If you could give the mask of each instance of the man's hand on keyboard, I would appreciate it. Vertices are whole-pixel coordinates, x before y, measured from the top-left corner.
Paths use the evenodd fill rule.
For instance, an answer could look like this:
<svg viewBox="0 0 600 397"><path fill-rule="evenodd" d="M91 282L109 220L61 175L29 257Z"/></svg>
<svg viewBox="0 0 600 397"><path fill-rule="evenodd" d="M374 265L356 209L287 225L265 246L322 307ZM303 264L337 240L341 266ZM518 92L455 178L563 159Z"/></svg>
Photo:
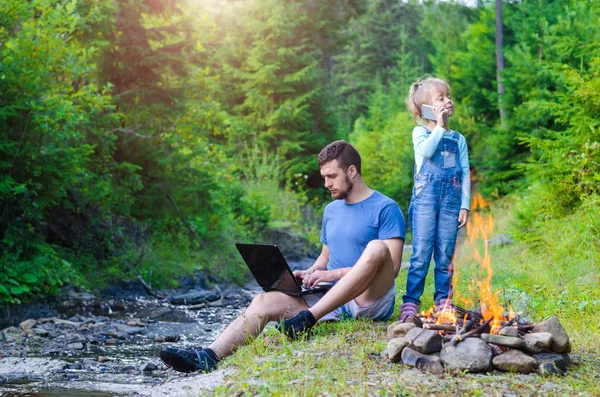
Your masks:
<svg viewBox="0 0 600 397"><path fill-rule="evenodd" d="M316 286L320 283L328 283L339 280L339 272L336 270L316 270L310 274L305 276L302 280L303 285L307 288L311 288Z"/></svg>

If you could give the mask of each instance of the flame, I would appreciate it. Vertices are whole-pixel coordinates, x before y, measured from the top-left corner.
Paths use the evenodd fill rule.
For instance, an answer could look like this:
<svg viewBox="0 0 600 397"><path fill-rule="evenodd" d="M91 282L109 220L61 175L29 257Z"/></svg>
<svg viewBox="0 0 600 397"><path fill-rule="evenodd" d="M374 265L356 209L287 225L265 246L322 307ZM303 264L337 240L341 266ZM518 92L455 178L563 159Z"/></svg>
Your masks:
<svg viewBox="0 0 600 397"><path fill-rule="evenodd" d="M485 274L482 279L477 281L480 297L481 313L485 321L492 319L491 324L491 333L497 333L502 325L502 321L510 320L515 314L511 311L507 319L504 315L504 308L499 304L498 292L493 292L491 280L492 281L493 272L488 248L488 242L493 233L494 223L493 217L489 214L485 215L480 210L489 206L480 194L475 196L471 209L471 219L467 227L468 242L472 247L474 254L474 258L480 266L481 272ZM478 249L477 245L478 241L483 243L483 249Z"/></svg>

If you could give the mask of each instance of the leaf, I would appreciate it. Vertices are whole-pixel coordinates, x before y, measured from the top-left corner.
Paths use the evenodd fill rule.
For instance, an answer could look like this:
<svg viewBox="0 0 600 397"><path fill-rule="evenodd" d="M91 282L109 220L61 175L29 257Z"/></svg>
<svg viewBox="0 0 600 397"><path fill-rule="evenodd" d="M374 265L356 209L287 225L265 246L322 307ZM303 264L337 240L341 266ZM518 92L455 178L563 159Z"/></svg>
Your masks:
<svg viewBox="0 0 600 397"><path fill-rule="evenodd" d="M15 295L17 295L21 294L26 291L20 286L11 286L10 289L11 293Z"/></svg>
<svg viewBox="0 0 600 397"><path fill-rule="evenodd" d="M23 276L23 280L28 283L31 284L32 284L38 281L38 277L34 274L30 273L25 273Z"/></svg>
<svg viewBox="0 0 600 397"><path fill-rule="evenodd" d="M587 306L589 302L587 301L582 301L578 306L578 310L581 310Z"/></svg>

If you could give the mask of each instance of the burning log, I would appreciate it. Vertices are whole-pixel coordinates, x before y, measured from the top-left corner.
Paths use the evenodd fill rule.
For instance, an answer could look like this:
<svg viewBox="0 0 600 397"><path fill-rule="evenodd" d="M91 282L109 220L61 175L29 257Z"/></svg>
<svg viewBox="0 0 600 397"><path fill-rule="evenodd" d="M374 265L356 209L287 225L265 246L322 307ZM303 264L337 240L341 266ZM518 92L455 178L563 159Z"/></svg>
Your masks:
<svg viewBox="0 0 600 397"><path fill-rule="evenodd" d="M441 331L452 332L452 333L456 332L457 327L453 325L449 324L436 324L427 323L423 324L423 329L436 330Z"/></svg>
<svg viewBox="0 0 600 397"><path fill-rule="evenodd" d="M463 341L463 340L476 334L480 334L486 327L488 327L493 319L491 318L477 328L462 334L459 333L452 338L449 343L452 345L456 345L458 342Z"/></svg>
<svg viewBox="0 0 600 397"><path fill-rule="evenodd" d="M480 320L476 318L472 318L460 331L459 333L462 334L464 334L469 331L472 327L480 321Z"/></svg>

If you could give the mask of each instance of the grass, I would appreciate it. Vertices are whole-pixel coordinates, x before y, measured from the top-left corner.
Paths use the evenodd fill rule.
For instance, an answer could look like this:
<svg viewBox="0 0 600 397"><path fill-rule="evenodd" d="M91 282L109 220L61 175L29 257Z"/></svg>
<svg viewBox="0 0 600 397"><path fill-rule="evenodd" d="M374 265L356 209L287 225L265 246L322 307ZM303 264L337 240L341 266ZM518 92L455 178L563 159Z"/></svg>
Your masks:
<svg viewBox="0 0 600 397"><path fill-rule="evenodd" d="M492 286L503 306L512 305L518 313L537 323L555 313L569 335L573 346L571 355L572 363L567 376L544 378L534 375L492 373L486 374L450 373L431 375L401 364L388 363L379 356L386 346L385 333L388 323L376 323L366 320L353 320L317 326L311 338L291 343L272 329L268 329L254 341L226 360L223 365L236 368L235 374L226 379L226 383L213 392L218 396L240 395L311 396L331 395L370 396L384 395L417 396L439 395L498 396L508 395L527 396L600 395L600 299L598 258L600 249L594 227L586 226L587 214L576 213L561 220L547 222L545 232L536 236L534 244L522 237L511 244L491 246L489 250L493 271ZM457 255L458 293L474 301L478 300L474 279L482 279L486 273L473 257L475 250L482 252L483 247L462 245ZM515 232L511 205L494 207L496 235ZM421 309L426 308L432 303L433 287L430 273ZM404 290L406 270L398 276L398 301ZM398 310L391 319L397 319Z"/></svg>

